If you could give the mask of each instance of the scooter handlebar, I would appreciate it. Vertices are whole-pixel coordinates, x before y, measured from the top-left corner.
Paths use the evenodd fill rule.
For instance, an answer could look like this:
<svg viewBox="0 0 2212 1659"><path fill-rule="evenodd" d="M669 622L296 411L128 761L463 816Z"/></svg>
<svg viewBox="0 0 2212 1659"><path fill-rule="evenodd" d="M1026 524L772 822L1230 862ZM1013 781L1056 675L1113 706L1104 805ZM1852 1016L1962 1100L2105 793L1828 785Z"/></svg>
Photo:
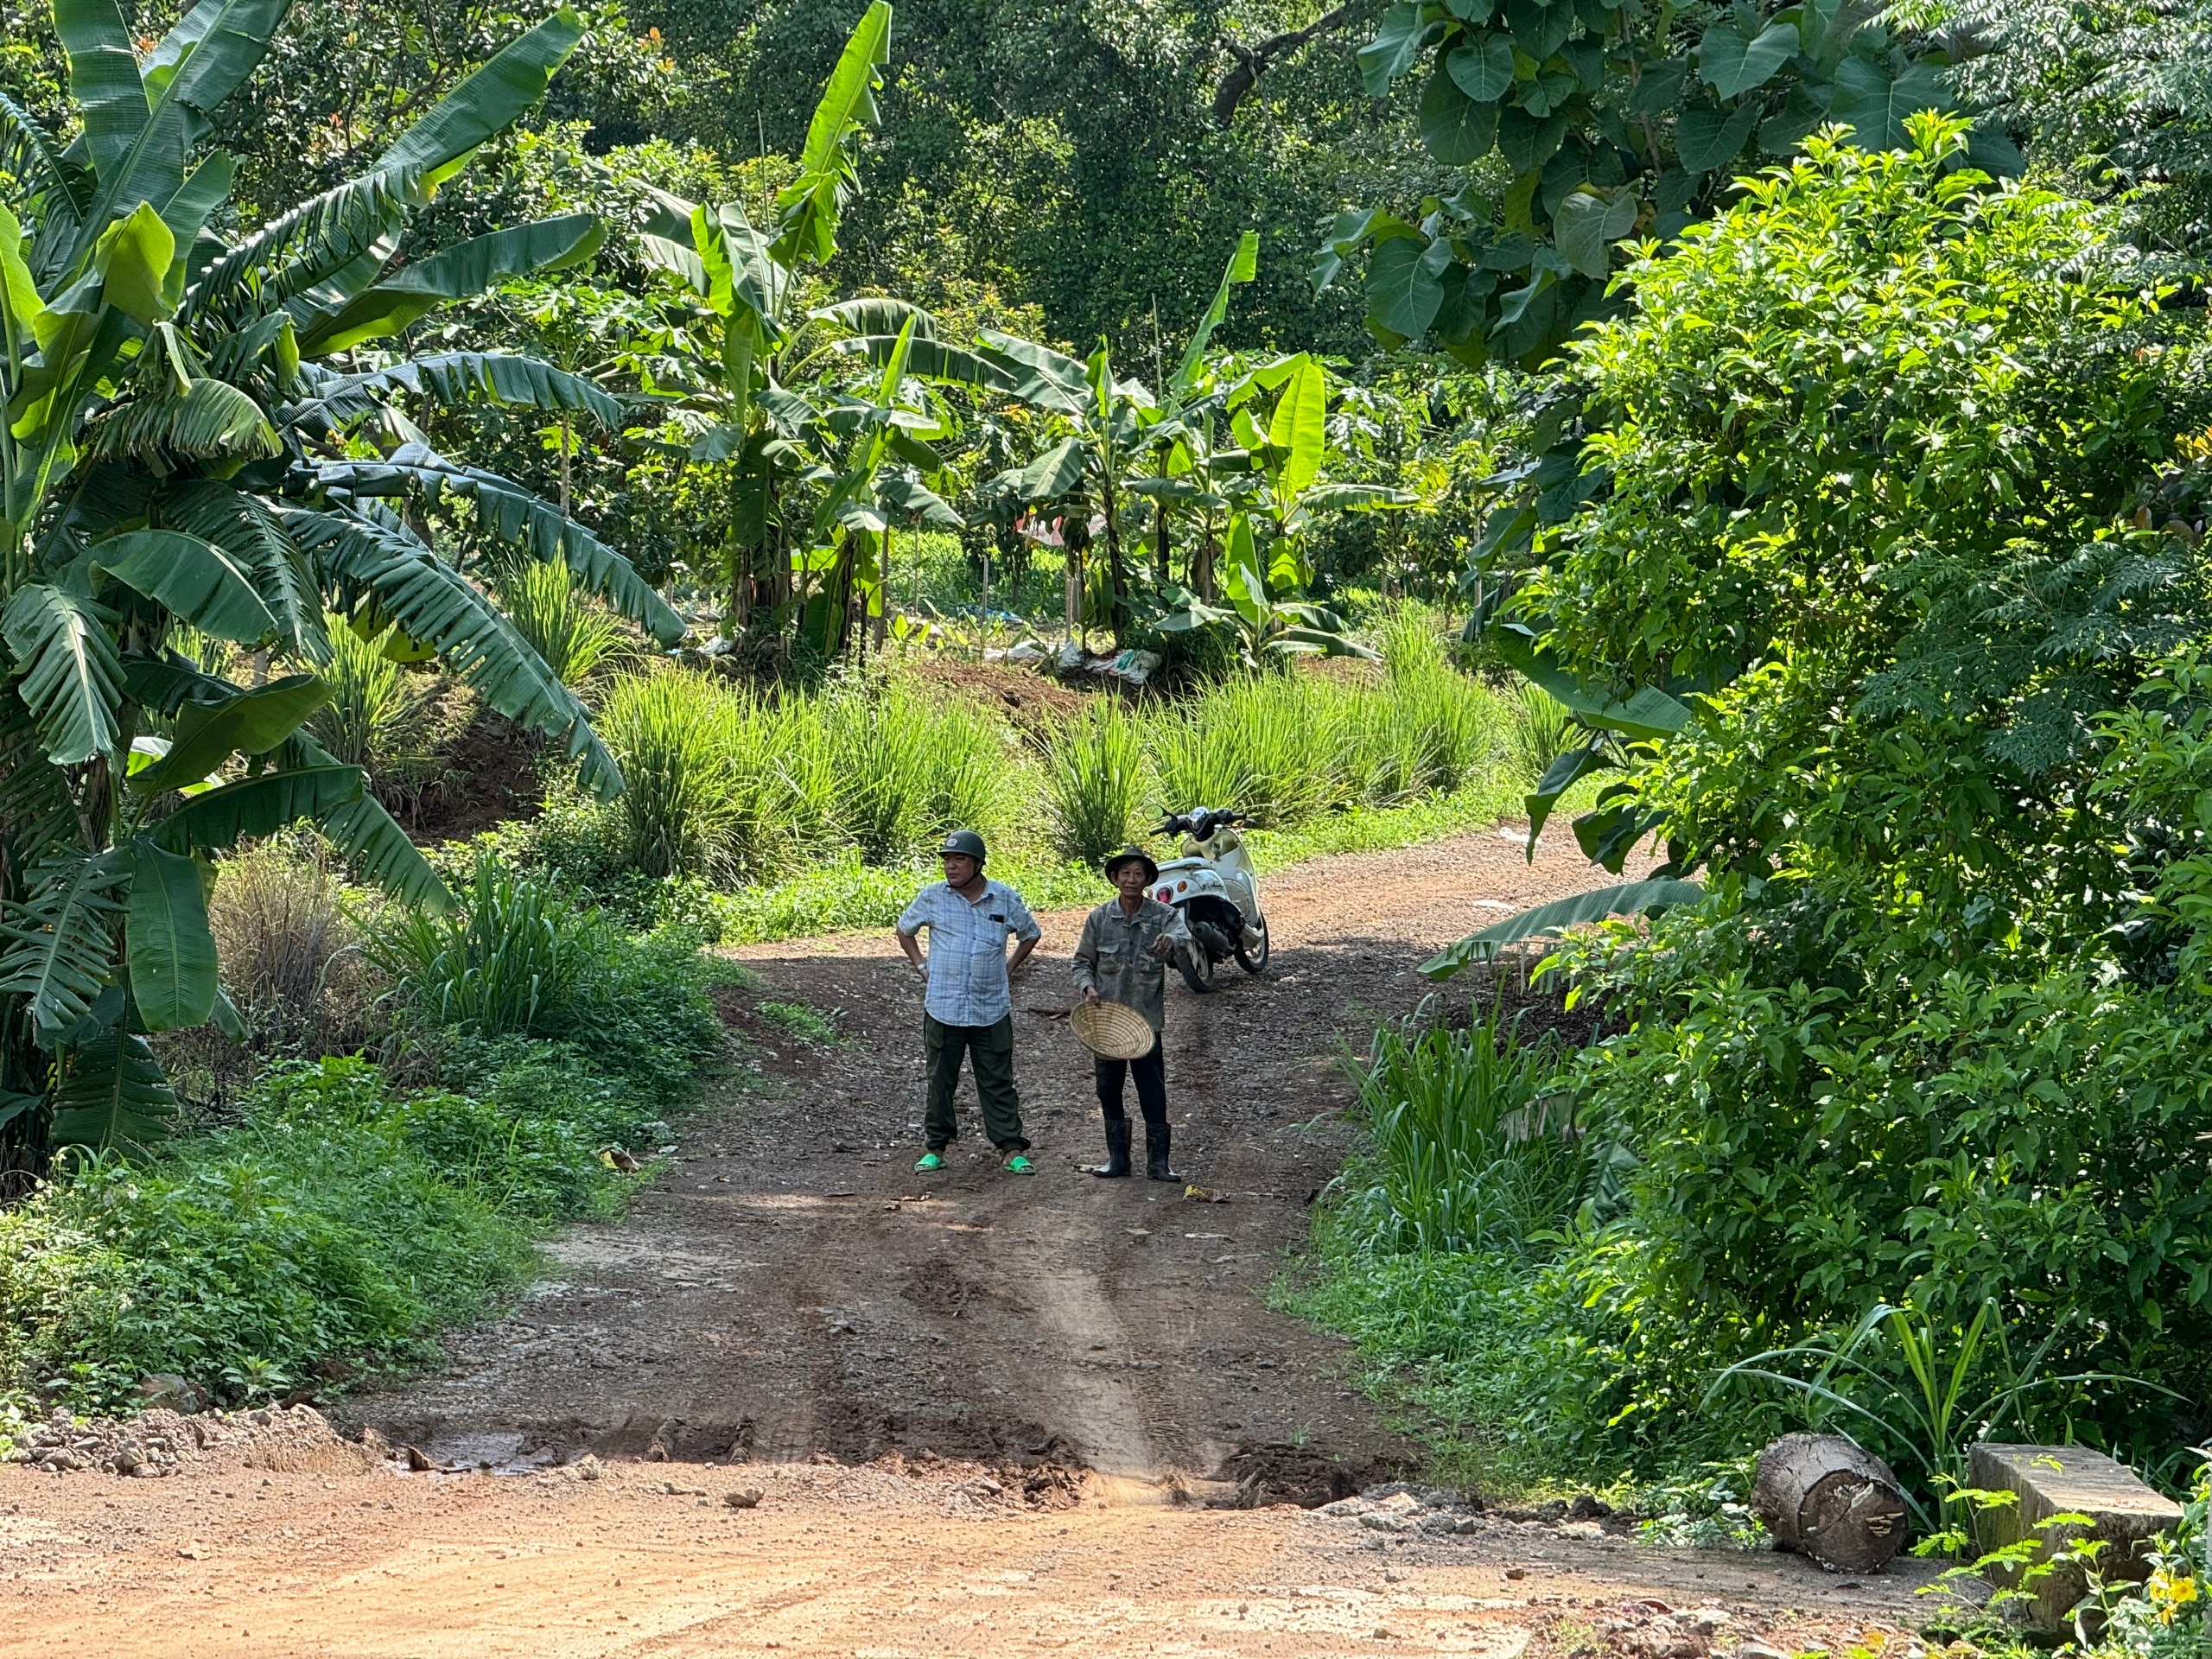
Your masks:
<svg viewBox="0 0 2212 1659"><path fill-rule="evenodd" d="M1226 809L1198 808L1185 813L1168 815L1160 826L1160 833L1184 832L1201 840L1208 838L1221 828L1249 823L1249 815Z"/></svg>

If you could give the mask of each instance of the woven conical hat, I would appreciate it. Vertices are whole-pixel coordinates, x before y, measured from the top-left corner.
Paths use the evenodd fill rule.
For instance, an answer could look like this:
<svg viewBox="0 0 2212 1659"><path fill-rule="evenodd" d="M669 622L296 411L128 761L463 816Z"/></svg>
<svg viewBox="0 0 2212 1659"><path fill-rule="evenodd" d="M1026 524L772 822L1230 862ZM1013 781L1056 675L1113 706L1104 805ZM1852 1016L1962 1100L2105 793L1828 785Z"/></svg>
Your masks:
<svg viewBox="0 0 2212 1659"><path fill-rule="evenodd" d="M1078 1003L1071 1013L1071 1026L1077 1038L1096 1053L1109 1058L1134 1059L1150 1053L1156 1036L1144 1016L1133 1007L1116 1002L1102 1000Z"/></svg>

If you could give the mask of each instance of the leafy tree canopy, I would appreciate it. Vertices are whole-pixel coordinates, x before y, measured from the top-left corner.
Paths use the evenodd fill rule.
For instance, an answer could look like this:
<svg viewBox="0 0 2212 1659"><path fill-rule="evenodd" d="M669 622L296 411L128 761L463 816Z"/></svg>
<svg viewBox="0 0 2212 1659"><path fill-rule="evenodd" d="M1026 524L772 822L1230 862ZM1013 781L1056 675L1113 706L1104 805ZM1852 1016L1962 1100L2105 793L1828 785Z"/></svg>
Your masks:
<svg viewBox="0 0 2212 1659"><path fill-rule="evenodd" d="M1259 280L1238 304L1237 342L1338 352L1363 347L1356 305L1336 295L1316 296L1301 276L1315 238L1348 200L1421 194L1440 178L1394 105L1376 105L1362 93L1346 37L1327 36L1270 68L1224 130L1212 112L1218 84L1235 62L1229 45L1309 22L1313 5L1187 0L1141 9L1090 0L976 4L969 0L906 0L899 6L880 132L866 160L867 188L846 219L842 276L939 308L944 283L972 283L1042 308L1049 337L1085 344L1105 336L1120 359L1162 381L1183 347L1176 330L1206 308L1224 247L1248 226L1262 232ZM800 0L766 0L734 30L727 6L650 0L635 15L660 27L685 73L671 131L730 156L798 152L812 104L860 10Z"/></svg>
<svg viewBox="0 0 2212 1659"><path fill-rule="evenodd" d="M1367 251L1363 283L1369 327L1387 345L1429 340L1471 365L1495 357L1530 365L1545 359L1580 325L1608 314L1610 280L1640 239L1672 238L1726 200L1736 176L1764 158L1788 156L1822 124L1838 124L1870 149L1901 145L1912 112L1951 106L1940 51L1870 20L1872 10L1840 0L1646 5L1640 0L1403 0L1389 7L1357 55L1367 91L1379 97L1402 79L1418 88L1419 142L1456 180L1405 213L1378 207L1344 213L1328 233L1315 280L1327 289L1357 252ZM1976 135L1969 159L2001 170L2018 169L2018 156L1995 130Z"/></svg>

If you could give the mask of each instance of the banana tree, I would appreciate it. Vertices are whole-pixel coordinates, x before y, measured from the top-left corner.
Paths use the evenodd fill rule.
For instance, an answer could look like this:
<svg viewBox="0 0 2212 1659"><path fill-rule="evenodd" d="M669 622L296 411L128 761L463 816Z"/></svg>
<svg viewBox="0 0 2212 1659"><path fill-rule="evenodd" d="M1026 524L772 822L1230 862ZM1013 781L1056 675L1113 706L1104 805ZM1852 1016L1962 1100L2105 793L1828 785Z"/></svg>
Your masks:
<svg viewBox="0 0 2212 1659"><path fill-rule="evenodd" d="M798 480L820 478L821 460L805 450L803 436L825 413L797 382L795 353L804 353L806 324L830 319L800 308L806 272L832 257L838 219L856 184L853 135L878 120L875 97L888 56L891 6L875 0L853 31L817 104L795 178L775 198L773 226L756 229L740 202L704 207L656 192L660 212L641 244L645 257L685 285L697 310L692 371L684 401L698 428L688 446L690 461L728 468L726 632L747 628L758 611L780 622L792 610L794 562L803 573L812 547L791 544L794 520L785 499Z"/></svg>
<svg viewBox="0 0 2212 1659"><path fill-rule="evenodd" d="M1232 629L1243 664L1253 669L1290 656L1321 654L1375 659L1376 653L1351 637L1344 618L1329 608L1308 601L1274 596L1249 514L1239 511L1230 520L1224 558L1223 586L1230 604L1210 604L1192 594L1156 624L1162 632L1186 632L1219 625Z"/></svg>
<svg viewBox="0 0 2212 1659"><path fill-rule="evenodd" d="M1015 493L1031 504L1063 503L1086 532L1069 538L1069 624L1072 632L1085 620L1081 604L1091 507L1096 507L1106 553L1107 607L1117 634L1125 626L1131 582L1127 546L1130 537L1133 495L1128 482L1145 471L1146 430L1160 417L1157 402L1142 383L1117 377L1105 342L1081 362L1049 346L988 329L978 337L977 355L996 372L995 383L1009 397L1056 417L1065 435L1033 459L1012 484Z"/></svg>
<svg viewBox="0 0 2212 1659"><path fill-rule="evenodd" d="M1201 319L1166 386L1161 416L1147 432L1153 473L1128 480L1128 488L1154 502L1154 573L1163 588L1170 582L1173 524L1179 511L1197 519L1197 534L1185 560L1188 587L1208 603L1217 597L1214 568L1223 518L1233 504L1220 485L1220 476L1249 471L1249 452L1221 447L1217 429L1226 401L1208 350L1213 334L1226 319L1233 289L1256 279L1259 236L1249 231L1240 238L1206 314Z"/></svg>
<svg viewBox="0 0 2212 1659"><path fill-rule="evenodd" d="M1014 398L1058 418L1068 434L1009 480L1011 489L1032 504L1076 497L1078 515L1096 501L1107 555L1108 604L1117 635L1131 620L1132 563L1128 552L1135 535L1133 497L1148 499L1153 506L1154 561L1158 579L1166 582L1172 514L1178 505L1210 514L1226 501L1209 486L1216 461L1241 460L1216 454L1212 423L1220 409L1208 354L1212 335L1226 318L1233 289L1256 276L1257 232L1241 235L1208 310L1198 321L1160 397L1138 381L1117 378L1104 343L1083 363L1044 346L988 331L980 338L980 355L1000 372L996 385ZM1077 627L1086 536L1069 540L1069 626ZM1194 556L1205 559L1212 545L1210 522L1204 535Z"/></svg>
<svg viewBox="0 0 2212 1659"><path fill-rule="evenodd" d="M1225 395L1233 431L1249 459L1249 487L1239 494L1249 509L1262 518L1269 534L1269 574L1278 586L1309 587L1316 574L1306 550L1305 535L1319 515L1326 512L1393 510L1414 505L1417 498L1392 486L1326 480L1323 474L1331 461L1340 459L1330 415L1332 391L1326 368L1309 353L1299 353L1266 365L1244 378ZM1267 425L1262 428L1253 409L1260 393L1271 391L1277 396Z"/></svg>
<svg viewBox="0 0 2212 1659"><path fill-rule="evenodd" d="M945 461L929 442L950 431L942 416L921 406L922 385L907 372L915 351L931 347L934 321L916 308L905 308L906 315L871 394L842 393L824 409L818 423L840 461L826 476L812 518L801 599L799 639L816 661L825 661L844 649L860 617L874 617L879 644L887 624L889 564L893 534L899 523L932 523L950 530L963 527L963 518L930 485L945 475Z"/></svg>
<svg viewBox="0 0 2212 1659"><path fill-rule="evenodd" d="M602 233L589 216L563 217L477 236L393 269L411 219L476 150L535 104L583 31L567 10L530 29L460 85L359 175L235 238L214 229L233 181L232 158L205 145L216 112L266 54L287 0L200 0L142 60L113 0L58 0L54 10L82 130L67 144L4 101L0 109L0 1141L19 1167L60 1144L141 1141L160 1132L175 1103L146 1034L238 1017L224 997L204 899L216 853L301 821L318 826L367 877L419 905L451 902L438 878L365 789L360 769L335 762L302 728L327 696L326 610L445 663L496 709L559 743L601 796L621 783L578 703L466 574L422 539L433 514L538 559L561 561L618 609L671 641L682 626L622 558L582 526L505 480L431 451L397 404L486 397L620 423L620 410L594 385L525 358L479 353L407 356L401 336L442 304L588 257ZM274 674L253 685L228 681L178 647L199 638L266 652ZM346 353L383 340L385 364L349 372Z"/></svg>

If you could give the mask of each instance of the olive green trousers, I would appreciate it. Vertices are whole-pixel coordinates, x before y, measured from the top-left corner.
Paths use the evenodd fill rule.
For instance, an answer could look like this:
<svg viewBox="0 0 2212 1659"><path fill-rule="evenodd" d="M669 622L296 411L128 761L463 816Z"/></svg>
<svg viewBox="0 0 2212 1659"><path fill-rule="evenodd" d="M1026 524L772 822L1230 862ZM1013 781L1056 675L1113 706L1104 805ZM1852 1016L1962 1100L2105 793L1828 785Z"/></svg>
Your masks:
<svg viewBox="0 0 2212 1659"><path fill-rule="evenodd" d="M1014 1074L1014 1033L1011 1013L990 1027L964 1027L943 1024L925 1013L924 1018L927 1084L925 1136L928 1149L939 1152L958 1135L954 1101L963 1056L970 1061L987 1137L1004 1154L1027 1150L1030 1144L1024 1135Z"/></svg>

